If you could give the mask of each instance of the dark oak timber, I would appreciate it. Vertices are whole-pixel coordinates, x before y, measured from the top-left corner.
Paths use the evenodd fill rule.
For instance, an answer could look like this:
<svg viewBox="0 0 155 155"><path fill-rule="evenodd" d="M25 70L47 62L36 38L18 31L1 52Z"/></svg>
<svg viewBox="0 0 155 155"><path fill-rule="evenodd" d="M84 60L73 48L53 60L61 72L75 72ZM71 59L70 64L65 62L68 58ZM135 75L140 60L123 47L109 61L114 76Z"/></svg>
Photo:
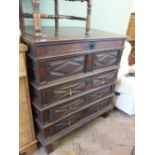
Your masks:
<svg viewBox="0 0 155 155"><path fill-rule="evenodd" d="M46 152L49 153L54 149L53 144L62 137L85 124L95 118L102 115L107 116L113 107L112 102L117 75L126 37L119 35L92 29L89 30L89 36L85 31L85 28L69 27L61 27L56 35L55 32L55 28L42 27L42 32L45 36L35 37L33 34L37 32L31 27L26 27L22 37L23 42L28 45L27 60L27 67L30 84L31 101L33 110L33 116L35 124L37 137L40 142L45 148ZM89 21L87 27L89 29ZM56 10L56 16L58 13Z"/></svg>
<svg viewBox="0 0 155 155"><path fill-rule="evenodd" d="M108 112L106 112L102 115L105 119L106 118L110 115L110 111L106 111Z"/></svg>

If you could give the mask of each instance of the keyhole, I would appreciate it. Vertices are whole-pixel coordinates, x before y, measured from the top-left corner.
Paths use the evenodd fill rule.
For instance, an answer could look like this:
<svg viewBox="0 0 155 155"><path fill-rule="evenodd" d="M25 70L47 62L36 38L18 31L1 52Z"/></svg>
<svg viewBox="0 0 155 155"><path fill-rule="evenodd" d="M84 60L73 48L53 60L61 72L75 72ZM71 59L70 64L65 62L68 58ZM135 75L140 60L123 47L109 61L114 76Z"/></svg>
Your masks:
<svg viewBox="0 0 155 155"><path fill-rule="evenodd" d="M92 44L90 46L91 49L94 49L94 46L96 45Z"/></svg>

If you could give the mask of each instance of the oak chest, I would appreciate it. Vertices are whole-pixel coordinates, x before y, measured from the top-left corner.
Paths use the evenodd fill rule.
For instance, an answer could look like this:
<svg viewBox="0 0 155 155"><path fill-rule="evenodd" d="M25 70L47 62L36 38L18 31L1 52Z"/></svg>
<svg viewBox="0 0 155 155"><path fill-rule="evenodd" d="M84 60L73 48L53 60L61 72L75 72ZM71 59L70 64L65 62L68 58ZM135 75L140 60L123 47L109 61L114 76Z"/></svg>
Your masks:
<svg viewBox="0 0 155 155"><path fill-rule="evenodd" d="M44 37L32 37L33 31L32 27L27 27L26 32L21 39L28 45L29 49L27 56L27 66L30 84L31 101L33 109L33 114L38 140L46 147L47 152L51 152L52 148L52 143L64 136L73 130L83 125L89 121L109 111L113 106L111 100L114 93L114 89L123 48L124 48L124 42L126 38L122 36L97 30L91 29L89 35L85 35L85 28L67 27L61 27L59 33L56 37L52 28L44 27L43 30Z"/></svg>

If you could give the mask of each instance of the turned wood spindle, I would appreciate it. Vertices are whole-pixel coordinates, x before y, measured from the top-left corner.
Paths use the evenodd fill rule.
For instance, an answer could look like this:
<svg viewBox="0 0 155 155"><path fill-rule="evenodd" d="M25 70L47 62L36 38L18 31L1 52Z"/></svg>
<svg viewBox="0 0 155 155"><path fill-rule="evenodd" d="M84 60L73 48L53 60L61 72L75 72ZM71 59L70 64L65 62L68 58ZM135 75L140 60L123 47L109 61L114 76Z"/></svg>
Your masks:
<svg viewBox="0 0 155 155"><path fill-rule="evenodd" d="M59 1L57 0L55 0L55 35L58 35L59 21L59 8L58 10L59 6Z"/></svg>
<svg viewBox="0 0 155 155"><path fill-rule="evenodd" d="M92 5L91 0L87 0L87 13L86 26L86 35L88 35L90 30L90 26L91 14L91 9Z"/></svg>
<svg viewBox="0 0 155 155"><path fill-rule="evenodd" d="M23 1L19 0L19 13L20 27L21 33L23 33L25 29L25 24L23 16L23 11L22 2Z"/></svg>
<svg viewBox="0 0 155 155"><path fill-rule="evenodd" d="M58 35L59 25L59 19L66 19L75 20L86 21L86 35L89 35L91 19L91 12L92 4L91 0L65 0L66 1L70 1L77 2L79 1L84 2L86 1L87 3L87 17L83 18L85 17L70 16L66 15L59 15L59 0L54 0L55 6L55 15L40 14L39 3L40 5L39 0L32 0L33 13L23 13L22 8L21 0L20 1L20 26L22 33L24 29L24 18L33 18L35 34L35 36L42 36L41 31L41 18L46 19L54 19L55 21L55 35Z"/></svg>
<svg viewBox="0 0 155 155"><path fill-rule="evenodd" d="M86 25L86 35L88 35L90 30L90 25L91 21L90 23L91 19L91 12L92 4L91 0L65 0L68 1L73 1L74 2L79 1L83 2L86 1L87 3L87 12Z"/></svg>
<svg viewBox="0 0 155 155"><path fill-rule="evenodd" d="M39 7L39 0L32 0L33 12L33 19L35 32L35 36L41 36L41 19Z"/></svg>

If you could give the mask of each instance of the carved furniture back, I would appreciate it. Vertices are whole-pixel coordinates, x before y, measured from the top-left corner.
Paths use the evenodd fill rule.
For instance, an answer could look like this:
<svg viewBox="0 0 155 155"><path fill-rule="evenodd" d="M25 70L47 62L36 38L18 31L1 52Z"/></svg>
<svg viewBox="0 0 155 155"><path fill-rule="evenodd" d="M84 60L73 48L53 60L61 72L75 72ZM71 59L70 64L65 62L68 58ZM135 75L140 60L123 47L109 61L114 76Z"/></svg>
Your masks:
<svg viewBox="0 0 155 155"><path fill-rule="evenodd" d="M90 26L91 7L91 0L65 0L66 1L70 1L75 2L79 1L84 2L86 1L87 3L87 16L86 18L73 16L60 15L59 12L59 0L54 0L55 4L55 15L40 14L40 10L39 5L40 5L39 0L32 0L32 5L33 11L32 15L31 13L23 13L22 0L19 1L20 8L19 12L20 16L20 27L22 31L23 32L25 28L24 19L25 18L33 18L35 32L35 36L42 36L43 34L41 32L42 27L41 24L41 19L54 19L55 21L55 34L58 35L59 25L59 19L64 19L77 20L86 21L86 32L87 36L89 34Z"/></svg>

